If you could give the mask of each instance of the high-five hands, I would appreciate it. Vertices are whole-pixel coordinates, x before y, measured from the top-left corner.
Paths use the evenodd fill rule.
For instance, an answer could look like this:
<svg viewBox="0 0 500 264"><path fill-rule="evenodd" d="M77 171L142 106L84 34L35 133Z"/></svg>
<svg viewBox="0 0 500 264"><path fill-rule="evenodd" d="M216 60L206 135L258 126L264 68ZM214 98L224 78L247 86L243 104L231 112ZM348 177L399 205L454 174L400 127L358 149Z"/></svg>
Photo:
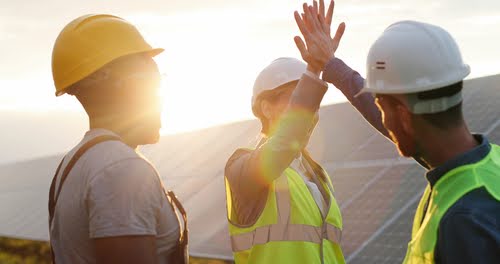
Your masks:
<svg viewBox="0 0 500 264"><path fill-rule="evenodd" d="M308 64L308 69L318 73L323 70L327 62L334 58L341 39L345 30L345 24L343 21L338 27L334 37L332 39L330 30L333 14L335 2L332 0L325 16L325 9L324 0L319 0L319 8L316 0L314 0L312 6L310 6L306 3L303 4L303 13L299 14L296 10L294 14L296 22L303 36L305 44L301 37L295 35L294 40L300 52L302 57Z"/></svg>

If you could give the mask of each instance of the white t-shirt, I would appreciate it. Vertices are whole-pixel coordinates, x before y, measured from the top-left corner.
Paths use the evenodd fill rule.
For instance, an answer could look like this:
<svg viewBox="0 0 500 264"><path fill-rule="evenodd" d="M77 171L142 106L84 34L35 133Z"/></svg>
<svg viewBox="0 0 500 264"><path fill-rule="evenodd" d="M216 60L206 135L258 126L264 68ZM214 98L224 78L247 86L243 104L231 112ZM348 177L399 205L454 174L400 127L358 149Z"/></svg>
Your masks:
<svg viewBox="0 0 500 264"><path fill-rule="evenodd" d="M320 191L318 186L314 182L313 180L306 176L308 172L307 168L303 165L303 162L307 162L303 157L301 153L297 158L294 159L290 165L303 179L314 200L320 210L323 217L328 213L327 203L324 198ZM315 174L312 171L308 173Z"/></svg>
<svg viewBox="0 0 500 264"><path fill-rule="evenodd" d="M165 195L162 183L154 167L130 147L119 141L107 141L95 145L80 157L69 174L62 188L55 210L52 226L50 231L51 241L57 263L96 263L93 239L98 238L135 235L156 235L157 252L162 259L172 251L178 243L180 230L177 213L173 210ZM116 135L109 131L102 129L95 129L87 132L81 142L71 151L67 155L57 177L56 190L58 189L61 175L72 156L83 144L98 136L105 135Z"/></svg>

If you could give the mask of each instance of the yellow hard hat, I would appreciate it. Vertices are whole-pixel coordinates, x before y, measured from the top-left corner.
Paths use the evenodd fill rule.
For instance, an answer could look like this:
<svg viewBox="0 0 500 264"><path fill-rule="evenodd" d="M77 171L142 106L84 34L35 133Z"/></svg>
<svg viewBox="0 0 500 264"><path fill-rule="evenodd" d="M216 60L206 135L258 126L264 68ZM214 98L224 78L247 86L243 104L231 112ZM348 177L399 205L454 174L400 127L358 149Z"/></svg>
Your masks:
<svg viewBox="0 0 500 264"><path fill-rule="evenodd" d="M56 89L56 97L64 94L67 88L88 76L110 62L123 56L134 54L147 52L154 56L162 52L164 49L153 49L144 39L136 28L130 23L119 17L103 14L81 16L69 23L60 33L54 45L52 56L52 70L53 78Z"/></svg>

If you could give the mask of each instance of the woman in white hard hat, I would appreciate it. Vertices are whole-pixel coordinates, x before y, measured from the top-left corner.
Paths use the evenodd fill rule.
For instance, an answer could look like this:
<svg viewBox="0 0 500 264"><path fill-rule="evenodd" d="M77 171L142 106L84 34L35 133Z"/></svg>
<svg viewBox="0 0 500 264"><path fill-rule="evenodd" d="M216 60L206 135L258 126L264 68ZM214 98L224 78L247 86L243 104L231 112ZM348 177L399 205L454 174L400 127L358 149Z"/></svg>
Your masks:
<svg viewBox="0 0 500 264"><path fill-rule="evenodd" d="M255 83L252 104L253 113L261 120L263 138L255 149L238 149L228 161L225 169L229 226L232 244L232 248L236 263L345 263L340 247L342 222L339 208L333 196L332 184L326 172L311 158L306 149L310 134L316 123L318 107L328 87L315 74L306 70L306 65L300 61L290 58L281 58L276 60L259 74Z"/></svg>
<svg viewBox="0 0 500 264"><path fill-rule="evenodd" d="M49 214L50 238L54 263L187 263L187 229L183 229L175 208L179 209L186 221L185 212L173 193L165 191L156 169L135 150L139 145L152 144L159 140L161 104L158 94L160 79L158 67L153 57L164 50L152 48L133 25L119 17L104 14L82 16L69 23L60 33L54 46L52 58L52 70L57 95L68 94L75 96L82 105L89 117L89 129L78 144L62 160L52 181L49 198Z"/></svg>
<svg viewBox="0 0 500 264"><path fill-rule="evenodd" d="M392 140L402 156L413 158L427 169L426 177L428 184L414 218L411 238L403 264L500 263L500 230L498 224L500 220L500 146L489 143L485 135L471 134L462 114L462 92L463 80L470 72L469 66L463 63L459 48L452 36L446 30L434 25L413 21L400 21L389 26L370 48L367 60L367 81L333 55L338 43L330 39L329 25L324 18L324 13L312 6L305 5L302 18L296 11L295 18L307 44L307 49L301 39L296 37L297 45L305 60L324 69L323 79L339 88L368 121ZM383 125L389 133L379 128Z"/></svg>
<svg viewBox="0 0 500 264"><path fill-rule="evenodd" d="M288 264L319 263L345 263L341 248L342 219L338 205L333 195L333 189L331 181L325 170L311 158L306 149L310 135L317 122L317 113L322 99L328 88L319 78L320 71L312 65L307 65L297 59L289 58L279 58L263 69L255 81L252 102L252 111L261 121L263 138L254 149L237 149L228 161L225 170L228 221L232 248L236 263L284 263ZM336 39L340 40L341 32Z"/></svg>

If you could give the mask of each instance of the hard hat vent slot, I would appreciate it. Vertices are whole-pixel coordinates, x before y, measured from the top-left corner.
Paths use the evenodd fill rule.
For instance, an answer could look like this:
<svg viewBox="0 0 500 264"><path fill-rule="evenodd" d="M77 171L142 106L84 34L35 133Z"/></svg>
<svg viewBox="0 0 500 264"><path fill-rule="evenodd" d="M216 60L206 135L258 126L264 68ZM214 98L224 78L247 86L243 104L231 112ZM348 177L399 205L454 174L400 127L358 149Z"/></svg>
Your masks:
<svg viewBox="0 0 500 264"><path fill-rule="evenodd" d="M376 69L385 69L385 62L377 61L376 64L376 66L377 64Z"/></svg>

